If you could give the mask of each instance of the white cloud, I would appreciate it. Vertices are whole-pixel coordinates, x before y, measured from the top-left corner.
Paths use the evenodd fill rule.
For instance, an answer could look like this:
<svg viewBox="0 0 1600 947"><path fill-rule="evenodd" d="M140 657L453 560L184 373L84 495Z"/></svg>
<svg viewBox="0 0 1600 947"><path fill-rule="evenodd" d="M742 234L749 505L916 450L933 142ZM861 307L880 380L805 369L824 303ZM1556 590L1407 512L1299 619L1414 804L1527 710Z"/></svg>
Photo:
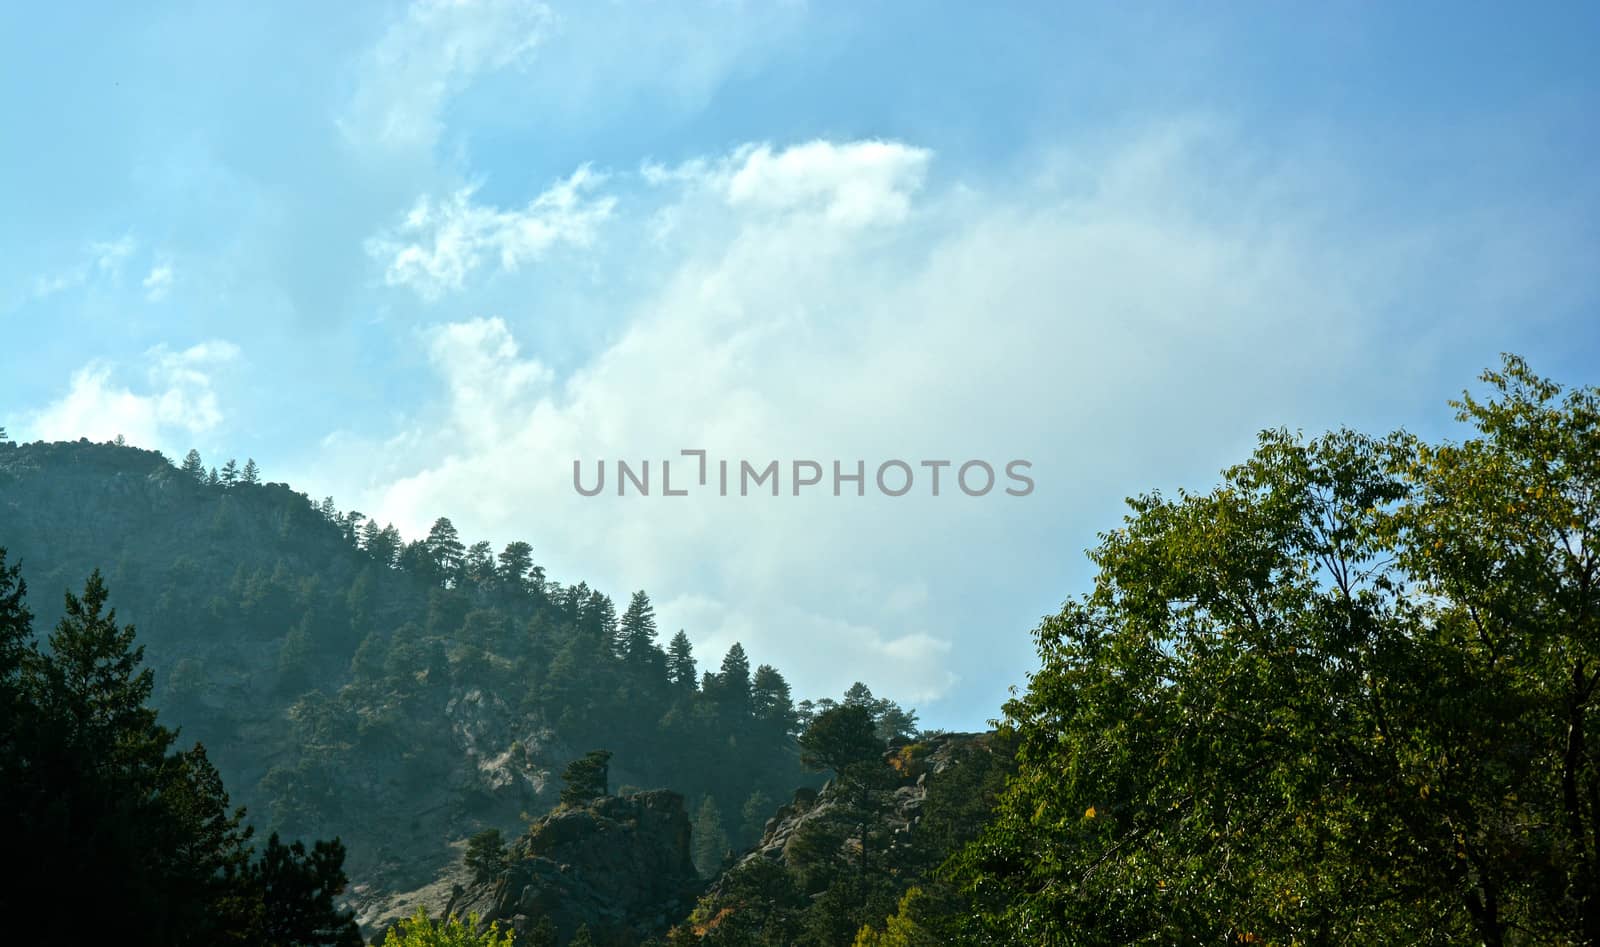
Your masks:
<svg viewBox="0 0 1600 947"><path fill-rule="evenodd" d="M413 0L400 20L392 25L361 62L356 89L339 123L347 138L358 145L376 144L387 147L431 147L441 133L441 115L449 101L485 73L527 64L556 19L548 6L535 0Z"/></svg>
<svg viewBox="0 0 1600 947"><path fill-rule="evenodd" d="M657 593L663 629L687 628L706 662L735 640L791 676L800 694L837 693L858 677L886 695L926 702L955 692L991 713L1034 658L1026 630L1085 577L1082 553L1132 489L1208 481L1267 425L1322 427L1388 410L1393 392L1352 386L1349 379L1405 373L1407 351L1389 346L1397 304L1437 277L1465 236L1400 227L1376 236L1361 226L1361 201L1336 171L1300 154L1259 155L1225 130L1202 121L1170 123L1035 160L1028 174L986 182L932 181L933 157L919 147L883 142L812 142L789 148L753 145L671 168L646 167L647 192L613 225L671 233L647 256L597 254L596 265L638 288L622 310L608 297L592 317L623 327L598 353L558 379L512 340L529 338L523 314L442 325L424 338L446 396L388 443L345 442L354 469L386 471L376 483L357 476L331 490L415 534L447 514L470 536L531 540L554 577L589 581L620 596L639 586ZM878 497L578 497L571 485L571 461L663 459L689 447L736 459L1032 461L1037 490L1030 497ZM1470 311L1474 278L1452 269L1455 313Z"/></svg>
<svg viewBox="0 0 1600 947"><path fill-rule="evenodd" d="M170 292L174 279L174 270L171 264L164 263L152 267L142 282L142 286L145 291L146 300L153 303L159 302L165 299Z"/></svg>
<svg viewBox="0 0 1600 947"><path fill-rule="evenodd" d="M137 249L137 241L131 236L126 235L114 241L98 242L92 245L93 257L95 267L101 274L114 275L119 274L124 263Z"/></svg>
<svg viewBox="0 0 1600 947"><path fill-rule="evenodd" d="M899 223L907 215L912 196L922 185L932 153L925 149L887 141L832 142L819 140L775 151L770 144L748 144L717 161L696 160L671 169L647 163L641 171L648 182L709 187L733 207L772 214L813 213L831 223L847 226Z"/></svg>
<svg viewBox="0 0 1600 947"><path fill-rule="evenodd" d="M35 278L33 288L34 299L42 299L95 282L110 285L120 282L123 268L126 262L138 249L138 241L129 234L115 240L91 242L83 256L75 264Z"/></svg>
<svg viewBox="0 0 1600 947"><path fill-rule="evenodd" d="M502 318L489 318L437 327L427 333L431 361L448 386L456 430L473 435L475 446L493 446L518 427L519 413L545 393L552 376L548 369L533 361L520 359L518 346ZM501 424L511 421L513 430L502 430Z"/></svg>
<svg viewBox="0 0 1600 947"><path fill-rule="evenodd" d="M615 206L615 197L589 194L604 179L582 166L566 179L556 183L520 209L505 210L473 203L474 187L463 188L444 200L420 197L401 223L367 241L367 255L384 263L386 284L407 287L426 299L436 299L445 292L462 288L469 275L492 260L503 271L513 272L526 263L539 259L558 244L585 248L594 242L600 224L610 217Z"/></svg>
<svg viewBox="0 0 1600 947"><path fill-rule="evenodd" d="M212 339L175 353L162 345L145 352L144 384L139 391L116 380L117 371L111 363L97 359L73 373L67 393L31 417L27 426L34 438L49 440L73 440L86 437L97 442L123 436L131 443L149 447L160 446L168 433L200 434L218 427L224 417L213 383L214 371L239 357L236 345Z"/></svg>

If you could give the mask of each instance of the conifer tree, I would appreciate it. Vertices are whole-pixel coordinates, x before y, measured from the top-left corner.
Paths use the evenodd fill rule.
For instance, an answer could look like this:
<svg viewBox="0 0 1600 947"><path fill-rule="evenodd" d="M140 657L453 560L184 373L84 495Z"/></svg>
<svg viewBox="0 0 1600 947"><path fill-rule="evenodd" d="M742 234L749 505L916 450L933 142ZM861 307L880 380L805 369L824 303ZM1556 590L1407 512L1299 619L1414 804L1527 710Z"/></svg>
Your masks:
<svg viewBox="0 0 1600 947"><path fill-rule="evenodd" d="M500 830L490 828L469 838L462 862L472 872L474 883L482 884L492 880L506 866L506 850Z"/></svg>
<svg viewBox="0 0 1600 947"><path fill-rule="evenodd" d="M717 677L715 689L716 699L731 714L740 717L748 713L751 701L751 685L749 660L741 644L735 641L724 657Z"/></svg>
<svg viewBox="0 0 1600 947"><path fill-rule="evenodd" d="M585 628L601 646L604 653L610 653L617 634L617 617L612 599L597 590L590 590L582 611L582 623Z"/></svg>
<svg viewBox="0 0 1600 947"><path fill-rule="evenodd" d="M236 460L230 458L221 469L219 478L223 486L230 487L234 485L238 480L240 473Z"/></svg>
<svg viewBox="0 0 1600 947"><path fill-rule="evenodd" d="M667 668L668 678L674 687L680 690L691 692L695 691L697 684L696 677L697 671L690 640L681 628L673 637L668 648Z"/></svg>
<svg viewBox="0 0 1600 947"><path fill-rule="evenodd" d="M717 874L730 847L730 843L723 825L720 811L713 797L708 794L701 803L692 829L693 843L693 860L697 870L703 878L710 878Z"/></svg>
<svg viewBox="0 0 1600 947"><path fill-rule="evenodd" d="M752 712L755 718L771 728L773 737L779 738L790 735L797 730L798 722L793 704L790 686L780 672L770 665L763 664L757 668L751 685Z"/></svg>
<svg viewBox="0 0 1600 947"><path fill-rule="evenodd" d="M80 595L66 594L63 617L50 637L48 652L35 650L16 575L0 558L0 686L19 679L11 665L20 663L21 688L0 687L9 703L0 732L0 836L29 858L29 870L0 890L0 909L8 918L8 935L22 943L60 942L59 933L39 937L28 932L30 923L59 925L81 906L82 885L95 892L96 906L118 919L120 940L134 944L239 944L251 947L285 944L355 947L361 940L350 913L335 910L332 899L344 889L343 850L337 841L317 844L311 852L270 841L258 860L252 860L243 810L232 808L218 774L200 745L174 752L175 733L160 724L148 701L153 683L131 626L119 625L101 574L93 572Z"/></svg>
<svg viewBox="0 0 1600 947"><path fill-rule="evenodd" d="M767 820L773 815L773 800L758 788L746 800L741 810L743 837L752 846L761 839Z"/></svg>
<svg viewBox="0 0 1600 947"><path fill-rule="evenodd" d="M571 805L583 805L598 797L607 795L609 790L608 763L612 754L605 750L594 750L568 765L563 774L565 785L560 794L561 802Z"/></svg>
<svg viewBox="0 0 1600 947"><path fill-rule="evenodd" d="M190 448L181 466L181 471L198 482L204 482L206 478L206 471L200 455L197 450Z"/></svg>
<svg viewBox="0 0 1600 947"><path fill-rule="evenodd" d="M260 483L260 472L259 467L251 457L246 463L240 476L240 482L253 485Z"/></svg>
<svg viewBox="0 0 1600 947"><path fill-rule="evenodd" d="M447 517L439 517L434 523L425 542L425 548L439 577L443 580L455 578L459 572L465 553L465 547L461 541L458 531Z"/></svg>
<svg viewBox="0 0 1600 947"><path fill-rule="evenodd" d="M655 642L658 634L654 610L647 594L642 590L634 593L620 623L618 652L624 659L636 664L648 662L659 654Z"/></svg>
<svg viewBox="0 0 1600 947"><path fill-rule="evenodd" d="M525 595L533 590L529 576L534 566L532 556L532 547L527 542L515 541L508 544L498 556L497 574L500 588L515 596Z"/></svg>

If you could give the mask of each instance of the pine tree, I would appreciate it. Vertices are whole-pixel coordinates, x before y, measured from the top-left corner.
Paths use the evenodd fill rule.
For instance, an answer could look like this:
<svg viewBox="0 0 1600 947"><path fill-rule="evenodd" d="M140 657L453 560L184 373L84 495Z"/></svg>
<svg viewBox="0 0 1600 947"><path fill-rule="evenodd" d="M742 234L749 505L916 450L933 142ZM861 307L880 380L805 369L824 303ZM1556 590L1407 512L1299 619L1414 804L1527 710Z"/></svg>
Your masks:
<svg viewBox="0 0 1600 947"><path fill-rule="evenodd" d="M32 616L25 604L26 586L20 575L20 565L6 565L6 549L0 546L0 775L16 772L18 728L25 725L19 713L23 697L22 672L32 650ZM0 804L11 804L10 791L0 786Z"/></svg>
<svg viewBox="0 0 1600 947"><path fill-rule="evenodd" d="M363 942L350 910L337 910L334 899L345 890L347 879L342 867L346 851L338 840L316 841L309 851L299 840L284 846L274 832L249 874L263 898L263 922L261 926L261 942L265 945L329 945L333 947L361 947Z"/></svg>
<svg viewBox="0 0 1600 947"><path fill-rule="evenodd" d="M634 593L620 623L618 653L624 659L636 664L648 662L659 655L655 642L658 634L654 610L647 594L642 590Z"/></svg>
<svg viewBox="0 0 1600 947"><path fill-rule="evenodd" d="M465 552L465 548L453 523L447 517L439 517L434 523L424 544L436 572L442 581L454 579L459 572Z"/></svg>
<svg viewBox="0 0 1600 947"><path fill-rule="evenodd" d="M61 942L59 937L29 935L29 918L59 926L79 906L79 884L96 891L97 906L118 918L124 940L136 944L191 944L236 943L250 947L289 944L353 947L361 942L350 913L335 911L332 900L344 887L342 846L319 841L311 854L269 843L259 862L251 863L243 810L234 808L202 746L173 752L174 733L158 723L156 711L147 704L153 681L131 626L119 626L100 573L91 574L81 595L65 595L65 614L50 637L48 652L23 648L21 704L6 711L3 747L0 765L0 835L30 858L30 872L10 880L0 898L9 919L8 935L23 943ZM31 637L13 572L0 563L0 644Z"/></svg>
<svg viewBox="0 0 1600 947"><path fill-rule="evenodd" d="M467 548L460 571L462 578L468 586L483 589L489 589L493 587L496 576L495 560L491 545L486 541L480 541Z"/></svg>
<svg viewBox="0 0 1600 947"><path fill-rule="evenodd" d="M868 686L858 680L845 691L843 706L858 706L865 707L871 710L875 707L875 698Z"/></svg>
<svg viewBox="0 0 1600 947"><path fill-rule="evenodd" d="M359 546L360 538L363 534L362 529L363 522L367 519L365 515L357 511L352 510L345 513L341 522L346 542L354 546Z"/></svg>
<svg viewBox="0 0 1600 947"><path fill-rule="evenodd" d="M672 639L668 648L667 670L669 681L680 690L691 692L695 691L697 683L696 678L697 671L690 640L681 628Z"/></svg>
<svg viewBox="0 0 1600 947"><path fill-rule="evenodd" d="M214 487L219 486L220 480L217 468L213 466L210 470L206 480L207 485Z"/></svg>
<svg viewBox="0 0 1600 947"><path fill-rule="evenodd" d="M741 810L742 822L741 827L743 836L747 843L753 845L761 839L766 823L773 813L774 808L772 799L758 788L748 797Z"/></svg>
<svg viewBox="0 0 1600 947"><path fill-rule="evenodd" d="M774 736L787 736L798 730L798 721L792 702L791 689L785 678L772 666L764 664L757 668L752 683L752 711L755 718L771 728Z"/></svg>
<svg viewBox="0 0 1600 947"><path fill-rule="evenodd" d="M376 536L365 538L364 547L369 556L384 567L394 567L403 544L401 535L392 522L377 532Z"/></svg>
<svg viewBox="0 0 1600 947"><path fill-rule="evenodd" d="M468 841L463 857L463 863L472 872L474 883L481 884L489 882L505 868L507 859L505 847L500 830L491 828L472 836Z"/></svg>
<svg viewBox="0 0 1600 947"><path fill-rule="evenodd" d="M696 869L703 878L711 878L719 872L730 846L728 837L723 827L720 811L713 797L707 794L700 806L693 827L693 859Z"/></svg>
<svg viewBox="0 0 1600 947"><path fill-rule="evenodd" d="M563 774L565 785L560 794L561 801L569 805L583 805L598 797L607 795L609 790L608 763L612 754L605 750L594 750L568 765Z"/></svg>
<svg viewBox="0 0 1600 947"><path fill-rule="evenodd" d="M251 457L246 463L240 476L240 482L253 485L260 483L260 471L258 465Z"/></svg>
<svg viewBox="0 0 1600 947"><path fill-rule="evenodd" d="M32 637L32 616L25 603L26 585L20 574L20 564L7 565L7 550L0 546L0 688L14 688L23 667L23 661L29 650Z"/></svg>
<svg viewBox="0 0 1600 947"><path fill-rule="evenodd" d="M135 643L135 627L117 625L115 610L104 611L109 593L98 569L88 579L81 597L65 593L65 615L49 638L51 659L45 667L50 694L71 726L90 741L104 741L116 758L108 761L118 765L142 765L159 758L171 740L171 733L156 723L156 713L145 706L153 687L153 671L142 667L143 648Z"/></svg>
<svg viewBox="0 0 1600 947"><path fill-rule="evenodd" d="M591 590L582 610L582 624L594 640L602 644L604 653L610 653L617 634L617 619L614 605L610 597L596 590Z"/></svg>
<svg viewBox="0 0 1600 947"><path fill-rule="evenodd" d="M716 683L716 697L722 706L737 717L748 713L751 701L751 685L749 660L741 644L735 641L724 657Z"/></svg>
<svg viewBox="0 0 1600 947"><path fill-rule="evenodd" d="M221 470L219 479L224 487L231 487L238 481L239 475L239 469L236 460L230 458L224 465Z"/></svg>
<svg viewBox="0 0 1600 947"><path fill-rule="evenodd" d="M204 483L206 477L206 471L198 451L190 448L181 466L181 471L198 482Z"/></svg>
<svg viewBox="0 0 1600 947"><path fill-rule="evenodd" d="M880 760L885 745L876 735L870 712L864 705L836 706L820 714L799 738L803 764L811 769L832 771L841 777L855 765Z"/></svg>
<svg viewBox="0 0 1600 947"><path fill-rule="evenodd" d="M514 596L524 596L533 590L530 580L530 574L533 568L532 547L527 542L515 541L508 544L498 556L498 578L501 589Z"/></svg>

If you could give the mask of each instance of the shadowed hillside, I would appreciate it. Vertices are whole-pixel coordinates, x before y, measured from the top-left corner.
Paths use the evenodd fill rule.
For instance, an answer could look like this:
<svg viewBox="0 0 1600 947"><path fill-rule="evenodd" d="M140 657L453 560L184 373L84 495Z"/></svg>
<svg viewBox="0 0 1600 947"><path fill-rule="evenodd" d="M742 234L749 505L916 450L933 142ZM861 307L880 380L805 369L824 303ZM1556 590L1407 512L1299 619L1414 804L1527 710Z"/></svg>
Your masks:
<svg viewBox="0 0 1600 947"><path fill-rule="evenodd" d="M444 518L425 539L407 543L393 530L312 501L284 485L208 475L194 456L180 469L154 451L85 442L0 446L0 540L22 566L42 626L56 621L60 593L100 567L122 619L134 623L156 677L155 703L188 740L201 740L254 822L295 836L340 835L349 847L349 874L366 897L421 884L455 856L450 844L489 826L512 831L556 802L550 774L592 747L611 750L616 784L670 788L725 814L739 843L738 815L748 802L785 797L808 778L798 764L794 738L803 720L780 673L766 665L755 668L737 645L714 671L699 672L686 635L662 648L647 594L635 593L622 613L600 590L549 580L524 542L499 550L462 541Z"/></svg>

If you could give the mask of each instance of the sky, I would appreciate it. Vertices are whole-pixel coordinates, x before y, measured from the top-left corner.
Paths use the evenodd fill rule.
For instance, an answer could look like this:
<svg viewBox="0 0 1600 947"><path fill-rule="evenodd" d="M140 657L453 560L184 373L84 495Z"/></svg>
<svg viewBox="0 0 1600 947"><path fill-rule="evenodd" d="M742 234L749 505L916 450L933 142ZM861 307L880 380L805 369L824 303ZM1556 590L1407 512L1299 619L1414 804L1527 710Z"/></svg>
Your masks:
<svg viewBox="0 0 1600 947"><path fill-rule="evenodd" d="M734 643L785 672L799 697L836 696L855 680L919 710L924 726L981 728L1036 664L1030 630L1093 578L1085 550L1121 520L1128 495L1208 486L1270 426L1462 436L1446 403L1509 350L1565 384L1595 384L1600 358L1600 123L1599 6L1391 4L544 3L532 0L7 5L0 16L0 421L18 441L123 437L176 458L195 447L209 465L253 456L266 477L419 535L448 515L468 540L528 540L553 579L652 595L664 631L686 630L704 666ZM768 496L578 494L572 464L673 459L675 488L694 448L729 461L867 464L867 497L820 487ZM930 491L923 460L992 463L1002 481L985 496ZM897 458L915 470L910 493L885 497L869 479L879 463ZM1005 463L1028 461L1032 492L1006 495Z"/></svg>

